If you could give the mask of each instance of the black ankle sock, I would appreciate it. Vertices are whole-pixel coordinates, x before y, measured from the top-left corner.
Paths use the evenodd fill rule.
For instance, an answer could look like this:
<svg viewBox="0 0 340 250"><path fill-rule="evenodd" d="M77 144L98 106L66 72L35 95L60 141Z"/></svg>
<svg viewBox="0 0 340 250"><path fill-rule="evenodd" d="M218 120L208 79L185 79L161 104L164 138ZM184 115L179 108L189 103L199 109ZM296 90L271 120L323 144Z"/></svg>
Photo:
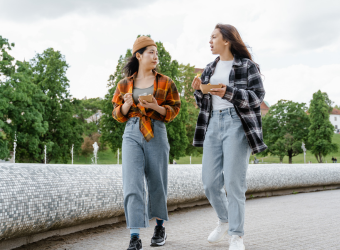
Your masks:
<svg viewBox="0 0 340 250"><path fill-rule="evenodd" d="M164 220L160 220L156 219L157 226L163 226Z"/></svg>
<svg viewBox="0 0 340 250"><path fill-rule="evenodd" d="M137 233L132 233L131 236L131 238L136 237L139 239L139 234Z"/></svg>

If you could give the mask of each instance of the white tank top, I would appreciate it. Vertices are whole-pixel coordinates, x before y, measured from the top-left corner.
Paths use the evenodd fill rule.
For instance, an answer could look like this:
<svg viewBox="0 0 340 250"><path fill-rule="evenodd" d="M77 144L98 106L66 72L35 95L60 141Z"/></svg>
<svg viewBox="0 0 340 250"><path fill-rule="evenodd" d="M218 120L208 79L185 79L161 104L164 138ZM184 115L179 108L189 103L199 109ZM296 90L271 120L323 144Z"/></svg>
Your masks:
<svg viewBox="0 0 340 250"><path fill-rule="evenodd" d="M228 61L223 61L219 60L217 64L214 73L210 79L210 83L218 85L217 84L221 83L226 85L229 86L229 79L230 71L231 71L234 60ZM211 95L212 97L212 102L213 110L220 110L231 107L234 107L234 105L228 101L220 97L215 95Z"/></svg>

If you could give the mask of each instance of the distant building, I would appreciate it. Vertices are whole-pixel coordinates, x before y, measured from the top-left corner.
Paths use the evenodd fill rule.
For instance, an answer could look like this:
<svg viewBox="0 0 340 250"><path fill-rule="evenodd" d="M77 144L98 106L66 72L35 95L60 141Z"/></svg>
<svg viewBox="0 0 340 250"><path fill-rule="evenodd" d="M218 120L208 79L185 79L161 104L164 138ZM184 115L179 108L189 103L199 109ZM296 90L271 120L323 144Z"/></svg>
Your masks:
<svg viewBox="0 0 340 250"><path fill-rule="evenodd" d="M267 113L269 111L269 107L270 107L269 103L265 101L264 100L261 104L260 108L261 110L261 116L264 117Z"/></svg>
<svg viewBox="0 0 340 250"><path fill-rule="evenodd" d="M335 128L334 132L336 133L340 133L340 110L339 110L335 108L334 107L330 115L330 121L334 127Z"/></svg>
<svg viewBox="0 0 340 250"><path fill-rule="evenodd" d="M198 73L202 74L204 70L204 69L199 68L195 68L195 69L194 73L197 74Z"/></svg>
<svg viewBox="0 0 340 250"><path fill-rule="evenodd" d="M87 122L87 123L94 122L97 124L102 115L101 109L100 111L99 109L96 113L84 120L88 121Z"/></svg>

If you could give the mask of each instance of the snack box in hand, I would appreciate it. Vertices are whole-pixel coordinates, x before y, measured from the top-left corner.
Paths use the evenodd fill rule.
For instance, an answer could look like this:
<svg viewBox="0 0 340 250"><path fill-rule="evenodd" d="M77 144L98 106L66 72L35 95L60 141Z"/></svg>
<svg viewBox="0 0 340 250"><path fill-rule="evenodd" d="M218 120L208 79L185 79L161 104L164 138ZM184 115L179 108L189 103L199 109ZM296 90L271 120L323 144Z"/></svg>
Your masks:
<svg viewBox="0 0 340 250"><path fill-rule="evenodd" d="M203 94L207 94L212 90L210 89L216 88L220 88L223 86L220 84L216 85L212 85L209 83L207 84L202 84L201 83L200 88Z"/></svg>
<svg viewBox="0 0 340 250"><path fill-rule="evenodd" d="M153 95L151 94L144 96L139 96L139 99L144 100L150 103L154 102L153 101Z"/></svg>

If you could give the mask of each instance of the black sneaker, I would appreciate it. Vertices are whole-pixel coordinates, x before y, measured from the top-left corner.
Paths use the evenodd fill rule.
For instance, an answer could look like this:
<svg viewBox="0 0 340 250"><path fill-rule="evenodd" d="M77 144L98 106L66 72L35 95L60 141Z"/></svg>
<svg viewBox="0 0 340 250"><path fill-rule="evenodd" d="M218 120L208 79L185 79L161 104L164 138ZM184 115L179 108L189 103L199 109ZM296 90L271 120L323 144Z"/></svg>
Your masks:
<svg viewBox="0 0 340 250"><path fill-rule="evenodd" d="M129 248L126 250L142 250L142 244L141 239L137 238L139 237L133 236L130 241Z"/></svg>
<svg viewBox="0 0 340 250"><path fill-rule="evenodd" d="M151 240L151 245L149 245L154 247L159 246L163 246L165 243L165 239L166 241L167 236L165 232L165 227L161 226L156 226L154 230L154 234Z"/></svg>

